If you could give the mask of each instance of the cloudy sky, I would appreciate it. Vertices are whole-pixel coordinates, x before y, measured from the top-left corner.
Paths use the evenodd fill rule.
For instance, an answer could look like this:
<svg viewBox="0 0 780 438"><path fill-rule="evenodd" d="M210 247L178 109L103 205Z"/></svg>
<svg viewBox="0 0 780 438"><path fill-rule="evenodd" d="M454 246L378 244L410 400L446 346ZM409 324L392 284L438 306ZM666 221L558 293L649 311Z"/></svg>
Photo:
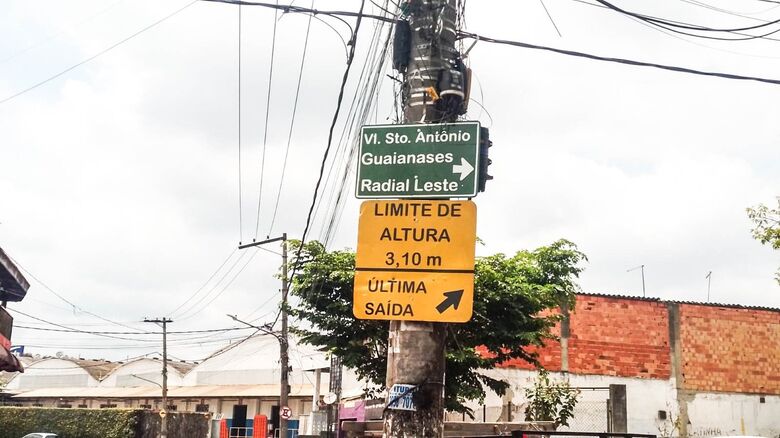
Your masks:
<svg viewBox="0 0 780 438"><path fill-rule="evenodd" d="M26 301L10 306L31 316L15 314L17 327L55 328L36 318L87 331L135 331L155 328L139 322L145 317L173 316L172 331L235 327L227 313L260 323L274 320L278 303L278 243L261 250L236 251L237 243L286 234L298 239L303 230L344 68L347 25L323 16L312 24L289 157L278 209L274 209L279 188L308 19L307 15L279 14L267 131L265 125L274 11L257 7L242 7L241 167L239 175L238 96L238 7L207 2L132 0L2 0L0 10L0 246L24 268L32 285ZM647 295L666 299L707 300L707 272L712 271L711 298L718 302L780 307L780 289L772 278L780 256L752 239L745 208L759 203L772 204L780 193L780 85L715 78L582 59L551 53L478 42L469 55L476 79L469 118L491 128L494 179L478 198L480 255L534 248L564 237L573 241L590 257L580 283L586 292L642 295L641 273L627 270L645 264ZM780 79L780 40L721 41L669 34L584 0L545 0L544 7L539 1L469 0L466 30L488 36L601 55L734 74ZM718 28L745 27L780 18L778 4L756 0L695 2L665 0L618 3L631 11ZM160 350L156 336L128 335L128 340L16 327L13 340L33 353L125 358ZM349 174L344 207L333 213L331 200L346 160L345 142L334 144L334 170L326 183L310 237L323 240L334 216L330 248L356 247L357 201L353 196L354 174ZM173 336L171 353L181 359L197 359L246 331ZM347 115L375 28L375 22L363 21L343 115ZM385 77L370 123L393 122L392 81ZM358 10L359 0L314 0L317 9ZM5 99L75 66L54 79L12 99Z"/></svg>

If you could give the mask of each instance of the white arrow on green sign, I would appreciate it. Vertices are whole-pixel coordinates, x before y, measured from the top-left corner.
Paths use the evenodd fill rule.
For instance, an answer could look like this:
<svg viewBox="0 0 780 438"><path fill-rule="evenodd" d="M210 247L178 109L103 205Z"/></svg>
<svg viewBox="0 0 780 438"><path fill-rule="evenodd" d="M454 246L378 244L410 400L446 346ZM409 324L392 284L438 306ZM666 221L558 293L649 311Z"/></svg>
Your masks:
<svg viewBox="0 0 780 438"><path fill-rule="evenodd" d="M477 170L479 166L479 144L480 126L478 122L459 122L444 124L422 124L366 126L362 127L356 190L356 197L363 199L402 198L443 198L474 197L478 192Z"/></svg>

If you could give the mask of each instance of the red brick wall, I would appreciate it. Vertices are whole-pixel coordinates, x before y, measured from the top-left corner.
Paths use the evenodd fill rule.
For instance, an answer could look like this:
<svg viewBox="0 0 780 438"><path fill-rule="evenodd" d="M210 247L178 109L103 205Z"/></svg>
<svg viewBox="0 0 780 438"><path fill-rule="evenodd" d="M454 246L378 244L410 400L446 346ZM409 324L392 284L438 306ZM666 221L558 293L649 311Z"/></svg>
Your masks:
<svg viewBox="0 0 780 438"><path fill-rule="evenodd" d="M628 300L623 298L615 298L598 296L578 295L575 309L570 315L569 371L573 373L666 379L670 377L670 358L668 332L668 312L665 304L655 301ZM547 346L540 349L529 349L538 353L541 364L550 371L559 371L561 367L561 347L558 342L548 341ZM517 360L506 363L505 367L532 369L526 362ZM557 327L554 334L561 334Z"/></svg>
<svg viewBox="0 0 780 438"><path fill-rule="evenodd" d="M685 389L701 391L755 393L780 395L780 311L679 303L681 363ZM578 295L575 309L570 316L569 371L573 373L661 379L668 379L672 376L669 334L669 311L667 302L606 296ZM552 371L560 371L562 356L560 343L550 340L544 348L529 350L536 352L542 365ZM523 361L509 361L504 367L530 369L534 368ZM561 334L557 326L554 334Z"/></svg>
<svg viewBox="0 0 780 438"><path fill-rule="evenodd" d="M759 310L680 304L680 340L685 388L694 390L773 394L780 394L780 312Z"/></svg>
<svg viewBox="0 0 780 438"><path fill-rule="evenodd" d="M537 354L537 359L544 368L550 371L561 371L561 345L556 341L548 340L543 348L532 347L526 348L526 351ZM515 368L531 370L535 369L534 366L522 359L515 359L503 363L500 367L511 368ZM557 337L560 332L556 327L554 333Z"/></svg>
<svg viewBox="0 0 780 438"><path fill-rule="evenodd" d="M619 298L579 295L575 309L571 316L571 336L569 342L569 371L573 373L650 378L668 379L671 374L667 307L663 302L654 301L630 300Z"/></svg>

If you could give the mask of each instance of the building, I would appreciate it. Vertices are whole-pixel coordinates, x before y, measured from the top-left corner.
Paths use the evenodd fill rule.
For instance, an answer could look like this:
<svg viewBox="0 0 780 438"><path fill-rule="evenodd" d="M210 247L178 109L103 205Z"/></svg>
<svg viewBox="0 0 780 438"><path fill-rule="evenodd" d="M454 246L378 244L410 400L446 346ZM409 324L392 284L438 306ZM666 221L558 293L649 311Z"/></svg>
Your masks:
<svg viewBox="0 0 780 438"><path fill-rule="evenodd" d="M0 247L0 371L20 372L24 370L23 366L15 356L10 353L11 343L11 337L13 325L13 319L6 309L8 302L18 302L23 300L29 288L29 283L24 277L8 255Z"/></svg>
<svg viewBox="0 0 780 438"><path fill-rule="evenodd" d="M280 392L279 345L275 337L266 335L257 335L219 350L200 363L168 361L168 412L201 412L210 416L216 430L221 419L227 419L229 427L252 428L254 415L266 415L271 426L275 429L279 423L279 396ZM33 360L28 364L24 374L16 373L8 378L7 391L12 394L9 403L26 406L73 408L129 408L162 409L161 390L161 360L157 358L141 358L126 362L112 362L61 357ZM289 429L298 429L299 421L310 415L319 391L315 386L315 375L307 369L321 369L326 362L323 353L290 340L290 389L289 406L294 414ZM327 388L327 382L323 382L322 390Z"/></svg>
<svg viewBox="0 0 780 438"><path fill-rule="evenodd" d="M574 310L563 313L563 321L555 330L561 341L551 341L536 351L541 363L555 378L568 380L571 385L583 389L571 429L606 430L609 426L606 400L609 396L609 385L625 385L627 412L626 427L632 433L650 433L665 436L711 436L734 435L780 436L780 309L718 304L666 301L650 298L589 294L578 294ZM484 406L473 406L479 420L494 421L507 416L507 406L511 406L515 418L522 418L525 406L524 389L530 386L537 374L530 364L517 360L487 373L511 383L511 393L506 397L489 396Z"/></svg>
<svg viewBox="0 0 780 438"><path fill-rule="evenodd" d="M570 430L587 431L625 431L669 436L690 436L755 435L770 438L780 437L780 309L731 305L665 301L659 299L579 293L572 311L561 310L562 320L554 331L559 338L536 350L540 362L555 379L566 380L580 391ZM275 429L279 418L279 344L273 336L259 335L221 349L199 364L169 363L170 411L206 412L212 416L215 426L222 417L235 427L252 427L254 415L265 414ZM160 408L160 359L145 358L123 363L48 357L28 364L25 374L14 374L8 384L13 404L80 407ZM329 368L322 351L290 341L292 429L312 430L309 425L323 420L318 395L336 391L342 395L341 418L364 420L369 406L377 406L363 399L365 385L347 371L335 380L342 382L340 390L328 386L330 374L320 380L315 371ZM502 398L490 393L483 405L471 404L477 422L523 421L526 402L524 392L539 374L528 362L509 362L485 373L508 382L511 390ZM619 419L609 410L622 396L625 416ZM464 421L462 415L449 415L450 420Z"/></svg>

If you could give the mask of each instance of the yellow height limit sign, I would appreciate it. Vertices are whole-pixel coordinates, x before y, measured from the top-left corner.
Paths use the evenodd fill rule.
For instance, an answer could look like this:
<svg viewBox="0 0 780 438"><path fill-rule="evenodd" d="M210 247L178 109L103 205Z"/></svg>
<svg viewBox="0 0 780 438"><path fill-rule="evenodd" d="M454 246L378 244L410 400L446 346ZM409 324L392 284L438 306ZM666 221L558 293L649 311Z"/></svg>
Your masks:
<svg viewBox="0 0 780 438"><path fill-rule="evenodd" d="M436 322L465 322L471 319L473 307L474 283L474 261L476 238L476 205L470 201L399 201L366 201L361 206L354 286L353 315L360 319L423 321Z"/></svg>

